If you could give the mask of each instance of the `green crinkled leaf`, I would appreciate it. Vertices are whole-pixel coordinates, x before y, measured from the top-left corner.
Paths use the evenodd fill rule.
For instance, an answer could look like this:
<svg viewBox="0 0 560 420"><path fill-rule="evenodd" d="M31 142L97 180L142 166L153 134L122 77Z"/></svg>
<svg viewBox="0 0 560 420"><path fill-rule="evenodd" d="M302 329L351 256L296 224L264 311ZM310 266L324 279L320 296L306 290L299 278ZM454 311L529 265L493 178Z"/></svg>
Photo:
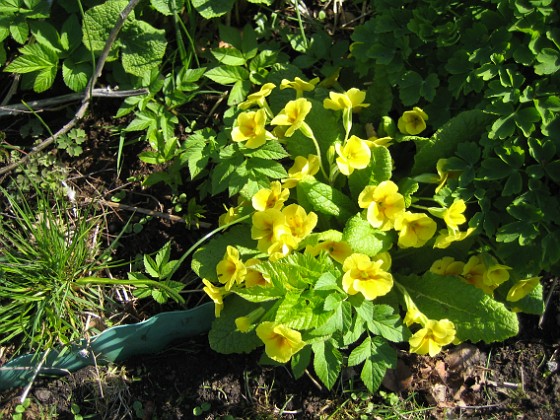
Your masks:
<svg viewBox="0 0 560 420"><path fill-rule="evenodd" d="M235 0L192 0L192 4L200 15L205 19L209 19L221 16L225 14L230 11L233 7Z"/></svg>
<svg viewBox="0 0 560 420"><path fill-rule="evenodd" d="M160 13L167 16L170 16L179 12L182 7L184 3L184 0L150 0L151 5Z"/></svg>
<svg viewBox="0 0 560 420"><path fill-rule="evenodd" d="M330 390L334 385L341 371L342 363L342 355L336 347L330 340L325 342L319 342L312 345L314 356L313 364L315 372L324 385Z"/></svg>
<svg viewBox="0 0 560 420"><path fill-rule="evenodd" d="M214 320L208 336L210 347L214 350L222 354L243 353L248 353L255 349L263 344L254 331L246 333L242 333L236 330L235 319L246 315L256 308L255 306L250 304L238 296L232 296L224 299L224 307L219 317Z"/></svg>
<svg viewBox="0 0 560 420"><path fill-rule="evenodd" d="M83 20L83 43L91 52L100 53L103 49L111 31L115 25L121 12L126 6L128 2L124 0L110 0L97 6L95 6L86 11ZM120 46L120 42L115 42L111 50L113 60L116 56L116 52ZM134 11L128 16L128 22L134 20Z"/></svg>
<svg viewBox="0 0 560 420"><path fill-rule="evenodd" d="M405 287L419 309L430 319L449 319L455 324L457 331L457 336L462 340L493 342L502 341L517 334L519 329L517 316L506 308L501 302L496 301L479 289L454 276L441 276L427 271L423 276L414 275L398 277L397 281Z"/></svg>
<svg viewBox="0 0 560 420"><path fill-rule="evenodd" d="M323 298L318 298L310 293L304 293L291 291L287 291L278 306L275 319L276 323L285 325L296 330L307 330L312 328L323 327L328 321L332 314L323 310Z"/></svg>
<svg viewBox="0 0 560 420"><path fill-rule="evenodd" d="M349 219L344 229L342 240L347 242L352 248L354 252L361 253L373 257L381 252L386 251L390 248L393 242L393 234L389 232L383 232L372 227L366 219L360 214L357 214Z"/></svg>
<svg viewBox="0 0 560 420"><path fill-rule="evenodd" d="M285 294L285 290L274 287L254 286L250 288L238 289L234 291L237 295L241 297L250 302L256 302L254 303L276 300L283 297Z"/></svg>
<svg viewBox="0 0 560 420"><path fill-rule="evenodd" d="M317 212L328 215L337 217L341 221L345 221L357 212L357 208L351 199L338 190L333 188L329 185L318 181L313 178L307 178L300 181L297 186L297 193L298 197L303 203L307 203Z"/></svg>
<svg viewBox="0 0 560 420"><path fill-rule="evenodd" d="M479 110L469 110L459 114L438 130L434 134L427 142L423 142L420 149L415 156L412 171L412 175L419 175L423 173L431 173L435 170L437 161L441 158L449 157L453 155L459 143L468 142L478 142L481 135L485 132L485 128L491 117Z"/></svg>
<svg viewBox="0 0 560 420"><path fill-rule="evenodd" d="M159 66L165 53L167 43L164 30L159 30L144 21L134 21L133 24L128 25L122 34L122 62L124 70L129 73L139 77L143 77L153 69Z"/></svg>
<svg viewBox="0 0 560 420"><path fill-rule="evenodd" d="M274 262L265 262L259 265L259 270L270 278L273 284L280 288L304 289L312 285L325 273L333 270L333 264L331 259L323 255L315 257L306 254L294 253Z"/></svg>

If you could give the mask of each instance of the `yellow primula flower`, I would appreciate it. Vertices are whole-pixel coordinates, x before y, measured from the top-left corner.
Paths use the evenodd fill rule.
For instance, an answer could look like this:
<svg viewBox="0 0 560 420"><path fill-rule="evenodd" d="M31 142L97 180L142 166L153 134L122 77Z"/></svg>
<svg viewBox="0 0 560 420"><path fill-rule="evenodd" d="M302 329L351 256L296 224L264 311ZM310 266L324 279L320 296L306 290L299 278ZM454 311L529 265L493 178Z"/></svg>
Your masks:
<svg viewBox="0 0 560 420"><path fill-rule="evenodd" d="M273 262L286 256L293 250L296 248L299 242L289 231L289 226L288 231L279 235L276 239L267 250L267 252L269 255L269 260Z"/></svg>
<svg viewBox="0 0 560 420"><path fill-rule="evenodd" d="M507 295L506 300L512 302L516 302L520 300L526 296L539 284L541 277L534 277L526 279L519 281L511 287Z"/></svg>
<svg viewBox="0 0 560 420"><path fill-rule="evenodd" d="M252 330L253 325L248 317L242 316L244 317L239 317L234 320L236 326L236 330L242 333L247 333Z"/></svg>
<svg viewBox="0 0 560 420"><path fill-rule="evenodd" d="M247 269L239 257L239 251L234 247L227 245L226 252L222 260L217 264L216 269L219 282L225 285L225 290L229 291L234 284L241 284L245 277Z"/></svg>
<svg viewBox="0 0 560 420"><path fill-rule="evenodd" d="M282 213L285 217L285 221L291 232L291 235L299 242L310 234L315 227L318 221L317 213L311 212L308 214L302 206L295 204L291 204L283 209Z"/></svg>
<svg viewBox="0 0 560 420"><path fill-rule="evenodd" d="M307 246L305 252L312 256L316 256L322 251L326 251L333 259L341 264L351 255L353 251L349 244L343 241L324 241L312 246Z"/></svg>
<svg viewBox="0 0 560 420"><path fill-rule="evenodd" d="M464 200L460 199L453 202L449 208L444 211L443 215L443 219L447 225L448 229L455 231L459 230L458 226L466 222L466 218L464 214L466 207Z"/></svg>
<svg viewBox="0 0 560 420"><path fill-rule="evenodd" d="M406 248L413 247L417 248L422 246L433 237L437 229L437 223L424 213L419 213L403 212L395 221L394 226L395 230L399 231L398 241L397 245L402 248Z"/></svg>
<svg viewBox="0 0 560 420"><path fill-rule="evenodd" d="M421 324L423 325L428 322L426 317L415 305L411 305L407 310L405 317L403 321L407 327L409 327L414 324Z"/></svg>
<svg viewBox="0 0 560 420"><path fill-rule="evenodd" d="M369 138L365 141L367 145L371 148L369 149L376 147L385 147L387 148L392 145L392 142L393 138L391 137L383 137L379 138L375 136Z"/></svg>
<svg viewBox="0 0 560 420"><path fill-rule="evenodd" d="M478 288L482 290L487 294L491 295L496 287L490 287L484 284L483 278L486 271L486 267L483 260L480 256L471 256L465 265L461 274L462 277L469 283Z"/></svg>
<svg viewBox="0 0 560 420"><path fill-rule="evenodd" d="M302 339L301 333L298 331L285 326L281 324L276 324L268 321L266 322L262 322L256 329L257 336L261 339L265 346L265 352L271 359L281 363L285 363L289 361L291 357L305 347L305 343Z"/></svg>
<svg viewBox="0 0 560 420"><path fill-rule="evenodd" d="M280 210L272 208L261 211L255 212L252 217L251 238L257 240L257 249L262 252L268 252L269 248L280 239L282 235L289 234L291 235L291 231L286 222L285 217Z"/></svg>
<svg viewBox="0 0 560 420"><path fill-rule="evenodd" d="M362 293L366 300L372 300L380 296L386 295L393 288L393 278L391 274L381 268L384 263L382 259L372 261L366 254L355 253L348 257L344 262L342 267L345 274L343 275L342 284L344 291L350 295L354 295L358 293Z"/></svg>
<svg viewBox="0 0 560 420"><path fill-rule="evenodd" d="M266 97L268 97L272 91L276 86L272 83L267 83L260 87L259 91L248 95L247 99L239 104L238 108L245 110L253 106L257 106L261 108L268 108L266 101Z"/></svg>
<svg viewBox="0 0 560 420"><path fill-rule="evenodd" d="M288 126L288 127L284 134L285 137L291 137L296 130L303 128L310 131L305 123L305 118L309 113L312 107L311 102L304 98L300 98L288 102L282 111L272 119L271 124L273 125Z"/></svg>
<svg viewBox="0 0 560 420"><path fill-rule="evenodd" d="M226 213L223 214L219 216L218 222L219 226L222 226L230 223L236 220L240 217L239 213L240 207L235 207L231 206L233 207L226 208Z"/></svg>
<svg viewBox="0 0 560 420"><path fill-rule="evenodd" d="M434 248L438 248L443 249L447 248L451 243L463 240L472 234L475 230L475 228L468 228L466 232L456 231L451 231L448 229L444 229L440 230L438 235L434 244Z"/></svg>
<svg viewBox="0 0 560 420"><path fill-rule="evenodd" d="M371 159L371 151L366 141L353 135L347 141L343 147L338 143L335 144L335 149L338 156L336 162L340 172L344 175L349 176L356 169L363 169L367 167Z"/></svg>
<svg viewBox="0 0 560 420"><path fill-rule="evenodd" d="M454 323L447 319L443 319L438 321L434 320L428 320L425 326L414 334L409 340L410 348L410 352L423 355L428 354L432 357L436 355L441 351L442 347L452 343L455 339L456 333Z"/></svg>
<svg viewBox="0 0 560 420"><path fill-rule="evenodd" d="M453 257L447 256L440 259L434 261L429 270L430 272L441 275L448 276L459 276L462 274L465 263L460 261L456 261Z"/></svg>
<svg viewBox="0 0 560 420"><path fill-rule="evenodd" d="M202 290L211 298L215 305L215 317L219 318L224 305L223 302L223 298L227 293L224 288L217 287L208 280L206 279L201 280L205 286Z"/></svg>
<svg viewBox="0 0 560 420"><path fill-rule="evenodd" d="M401 133L407 135L416 135L420 133L425 130L426 126L425 120L428 120L428 116L422 109L418 107L414 107L413 110L405 111L399 119L397 123L398 128Z"/></svg>
<svg viewBox="0 0 560 420"><path fill-rule="evenodd" d="M304 91L309 92L314 90L316 86L320 79L317 77L307 82L298 77L294 77L296 78L292 81L287 79L283 79L280 86L281 90L288 88L293 88L296 92L296 98L302 97Z"/></svg>
<svg viewBox="0 0 560 420"><path fill-rule="evenodd" d="M390 230L393 226L396 218L405 211L405 206L404 197L398 191L398 186L392 181L383 181L376 186L366 186L359 196L358 201L360 208L367 208L367 220L373 227L385 231Z"/></svg>
<svg viewBox="0 0 560 420"><path fill-rule="evenodd" d="M364 102L367 93L356 88L352 88L344 93L330 92L329 94L329 98L324 99L323 104L324 108L337 111L340 110L348 109L354 112L358 112L362 109L370 105Z"/></svg>
<svg viewBox="0 0 560 420"><path fill-rule="evenodd" d="M304 177L309 176L313 176L319 171L320 167L320 162L318 156L309 154L307 158L302 156L298 156L295 158L293 166L288 170L288 177L283 183L284 188L292 188L296 186Z"/></svg>
<svg viewBox="0 0 560 420"><path fill-rule="evenodd" d="M254 209L258 211L263 211L269 208L273 208L280 209L284 204L284 202L288 199L290 194L289 189L283 188L279 181L272 181L270 184L270 188L264 188L260 190L253 196L251 201Z"/></svg>
<svg viewBox="0 0 560 420"><path fill-rule="evenodd" d="M510 275L509 272L512 268L504 265L498 264L494 264L487 268L483 275L483 282L485 286L492 288L496 288L503 283L509 280Z"/></svg>
<svg viewBox="0 0 560 420"><path fill-rule="evenodd" d="M234 142L246 142L245 146L252 149L260 147L265 143L267 139L272 139L275 137L265 129L266 117L265 112L262 108L256 111L249 111L240 113L234 123L231 135Z"/></svg>

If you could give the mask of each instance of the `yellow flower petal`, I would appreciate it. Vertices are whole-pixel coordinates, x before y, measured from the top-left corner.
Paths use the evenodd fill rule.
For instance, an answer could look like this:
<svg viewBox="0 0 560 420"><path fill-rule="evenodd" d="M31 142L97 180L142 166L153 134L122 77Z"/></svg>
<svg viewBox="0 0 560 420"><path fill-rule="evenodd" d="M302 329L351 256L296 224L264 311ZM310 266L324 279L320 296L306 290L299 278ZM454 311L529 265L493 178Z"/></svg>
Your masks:
<svg viewBox="0 0 560 420"><path fill-rule="evenodd" d="M526 296L539 284L541 277L533 277L527 279L521 280L511 287L507 295L506 300L512 302L516 302L520 300Z"/></svg>
<svg viewBox="0 0 560 420"><path fill-rule="evenodd" d="M417 248L422 246L433 237L437 229L437 224L430 217L423 213L418 213L404 212L395 220L394 227L398 232L399 230L398 246L402 248L407 248L412 247Z"/></svg>
<svg viewBox="0 0 560 420"><path fill-rule="evenodd" d="M356 253L348 257L343 264L343 271L345 271L342 281L342 285L345 292L351 295L362 293L366 300L372 300L380 296L387 294L393 287L393 278L391 274L380 267L385 263L382 259L372 261L367 255Z"/></svg>
<svg viewBox="0 0 560 420"><path fill-rule="evenodd" d="M304 98L300 98L288 102L285 107L277 116L272 119L271 124L274 125L289 126L285 133L285 137L291 137L295 131L301 128L304 124L305 117L308 115L311 110L312 106L311 102Z"/></svg>
<svg viewBox="0 0 560 420"><path fill-rule="evenodd" d="M265 351L268 357L280 363L287 363L291 358L295 354L305 347L305 343L302 339L300 332L280 324L275 324L272 322L262 322L256 329L256 333L257 335L265 345Z"/></svg>
<svg viewBox="0 0 560 420"><path fill-rule="evenodd" d="M398 128L401 133L407 135L416 135L420 133L425 130L426 126L425 120L429 119L427 115L422 109L414 106L413 110L405 111L399 119L397 123Z"/></svg>
<svg viewBox="0 0 560 420"><path fill-rule="evenodd" d="M410 349L411 352L423 355L424 354L428 354L433 357L439 353L443 346L450 344L455 340L456 332L454 324L446 318L438 321L433 320L429 320L423 328L419 330L409 339Z"/></svg>
<svg viewBox="0 0 560 420"><path fill-rule="evenodd" d="M246 267L240 259L239 256L239 251L234 247L227 245L226 252L222 260L217 264L216 269L219 282L226 285L225 286L226 291L229 291L234 284L241 284L245 278L246 272Z"/></svg>

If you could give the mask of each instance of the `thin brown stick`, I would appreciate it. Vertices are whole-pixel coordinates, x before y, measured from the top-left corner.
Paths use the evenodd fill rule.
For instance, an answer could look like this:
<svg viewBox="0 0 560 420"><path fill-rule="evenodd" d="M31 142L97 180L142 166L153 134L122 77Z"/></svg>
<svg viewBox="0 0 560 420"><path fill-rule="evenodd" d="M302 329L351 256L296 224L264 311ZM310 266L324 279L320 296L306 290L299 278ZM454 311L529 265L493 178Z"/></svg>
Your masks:
<svg viewBox="0 0 560 420"><path fill-rule="evenodd" d="M27 102L26 105L20 104L15 104L0 106L0 117L12 116L18 114L27 114L48 111L47 107L57 106L77 101L82 100L84 95L81 93L72 93L49 98ZM149 93L148 89L121 90L113 90L109 88L98 88L93 90L91 96L96 97L118 98L143 95ZM33 111L29 110L30 107Z"/></svg>
<svg viewBox="0 0 560 420"><path fill-rule="evenodd" d="M170 221L188 224L186 220L178 216L166 213L143 208L135 206L132 206L120 203L103 200L99 200L95 202L100 205L107 206L112 208L135 212L148 215L165 219ZM204 222L197 222L198 227L207 228L211 227L211 224Z"/></svg>
<svg viewBox="0 0 560 420"><path fill-rule="evenodd" d="M101 74L106 61L109 55L111 48L117 37L128 16L139 2L141 0L131 0L120 14L114 27L111 31L107 40L104 48L97 62L96 68L86 87L81 105L73 118L59 130L51 136L33 148L28 154L24 156L18 161L4 167L0 169L0 176L5 174L11 171L27 161L32 156L48 147L54 142L56 138L66 133L75 126L77 122L83 118L88 107L92 97L93 87Z"/></svg>

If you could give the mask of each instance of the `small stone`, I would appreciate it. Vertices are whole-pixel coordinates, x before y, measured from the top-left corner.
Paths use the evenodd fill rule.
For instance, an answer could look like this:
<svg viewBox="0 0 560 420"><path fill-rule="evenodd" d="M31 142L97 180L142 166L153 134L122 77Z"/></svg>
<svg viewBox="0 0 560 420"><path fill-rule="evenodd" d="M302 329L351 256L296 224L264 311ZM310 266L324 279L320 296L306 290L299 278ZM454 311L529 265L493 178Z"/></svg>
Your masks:
<svg viewBox="0 0 560 420"><path fill-rule="evenodd" d="M48 389L44 388L38 388L40 389L36 389L34 393L37 399L42 402L47 402L51 399L52 395L52 394Z"/></svg>

